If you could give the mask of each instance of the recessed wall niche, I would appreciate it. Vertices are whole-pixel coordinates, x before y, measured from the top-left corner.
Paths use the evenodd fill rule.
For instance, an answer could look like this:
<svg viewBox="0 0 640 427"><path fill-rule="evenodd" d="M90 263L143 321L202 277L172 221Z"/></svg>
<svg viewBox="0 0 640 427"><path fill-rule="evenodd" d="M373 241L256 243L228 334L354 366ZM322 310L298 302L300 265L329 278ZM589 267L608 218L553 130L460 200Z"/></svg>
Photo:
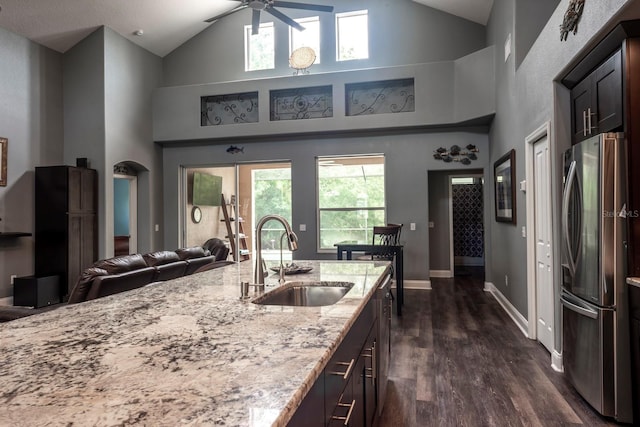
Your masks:
<svg viewBox="0 0 640 427"><path fill-rule="evenodd" d="M258 100L258 91L254 92L249 92L209 96L205 96L201 97L201 126L213 126L233 124L257 123L259 121Z"/></svg>
<svg viewBox="0 0 640 427"><path fill-rule="evenodd" d="M273 90L270 91L270 121L296 120L312 119L333 117L333 105L332 86L323 86Z"/></svg>
<svg viewBox="0 0 640 427"><path fill-rule="evenodd" d="M394 113L411 112L415 112L415 101L414 78L409 78L405 79L401 79L345 84L346 105L345 112L346 116L355 116Z"/></svg>

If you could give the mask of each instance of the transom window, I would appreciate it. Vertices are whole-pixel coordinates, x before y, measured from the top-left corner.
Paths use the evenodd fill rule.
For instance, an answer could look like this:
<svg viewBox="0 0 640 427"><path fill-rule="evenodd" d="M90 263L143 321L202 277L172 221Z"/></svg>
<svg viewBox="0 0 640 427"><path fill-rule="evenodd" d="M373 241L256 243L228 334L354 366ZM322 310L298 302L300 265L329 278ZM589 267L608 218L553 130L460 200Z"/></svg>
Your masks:
<svg viewBox="0 0 640 427"><path fill-rule="evenodd" d="M368 10L362 10L336 14L336 31L337 53L337 61L343 61L361 59L366 59L369 57L368 46Z"/></svg>
<svg viewBox="0 0 640 427"><path fill-rule="evenodd" d="M373 226L385 225L385 200L384 155L365 155L361 156L333 157L317 157L318 213L318 250L335 250L334 244L346 241L365 244L371 242Z"/></svg>
<svg viewBox="0 0 640 427"><path fill-rule="evenodd" d="M290 44L289 57L293 51L301 47L308 47L313 49L316 55L315 65L320 63L320 21L318 16L300 19L296 19L295 21L302 25L305 29L304 31L300 31L292 27L289 27L290 31Z"/></svg>
<svg viewBox="0 0 640 427"><path fill-rule="evenodd" d="M258 34L252 34L252 25L245 25L244 29L245 37L245 71L252 71L270 69L275 69L275 35L273 22L260 23Z"/></svg>

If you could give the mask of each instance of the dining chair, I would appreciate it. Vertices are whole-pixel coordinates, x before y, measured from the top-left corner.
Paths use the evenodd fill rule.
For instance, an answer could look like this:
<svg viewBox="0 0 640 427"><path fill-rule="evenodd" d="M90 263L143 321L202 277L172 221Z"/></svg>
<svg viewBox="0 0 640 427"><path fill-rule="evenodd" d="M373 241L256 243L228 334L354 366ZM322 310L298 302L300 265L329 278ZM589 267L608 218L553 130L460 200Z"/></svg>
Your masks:
<svg viewBox="0 0 640 427"><path fill-rule="evenodd" d="M373 245L384 246L395 246L399 244L399 239L402 227L402 224L388 224L384 226L373 226L372 243ZM394 255L393 252L388 253L366 254L357 258L360 260L392 260Z"/></svg>

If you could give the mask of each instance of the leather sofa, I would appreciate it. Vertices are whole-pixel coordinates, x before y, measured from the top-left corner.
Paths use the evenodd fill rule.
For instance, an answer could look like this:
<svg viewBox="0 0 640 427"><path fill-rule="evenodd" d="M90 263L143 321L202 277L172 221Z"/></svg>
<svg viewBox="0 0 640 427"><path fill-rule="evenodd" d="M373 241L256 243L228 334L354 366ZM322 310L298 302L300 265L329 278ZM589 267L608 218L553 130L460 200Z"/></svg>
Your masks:
<svg viewBox="0 0 640 427"><path fill-rule="evenodd" d="M77 281L70 295L68 303L77 303L94 299L145 286L151 283L172 279L231 264L234 261L225 261L230 251L221 239L210 239L201 247L180 248L175 251L161 251L145 254L124 255L98 261L91 267L85 269ZM15 306L0 307L0 322L5 322L51 310L63 305L57 305L35 308Z"/></svg>
<svg viewBox="0 0 640 427"><path fill-rule="evenodd" d="M141 287L151 283L173 279L194 273L199 269L210 264L221 266L228 264L219 262L227 258L228 250L220 251L213 255L201 247L194 247L190 248L182 248L175 251L160 251L142 255L138 254L121 256L98 261L92 267L85 269L71 292L68 303L76 303L91 300Z"/></svg>

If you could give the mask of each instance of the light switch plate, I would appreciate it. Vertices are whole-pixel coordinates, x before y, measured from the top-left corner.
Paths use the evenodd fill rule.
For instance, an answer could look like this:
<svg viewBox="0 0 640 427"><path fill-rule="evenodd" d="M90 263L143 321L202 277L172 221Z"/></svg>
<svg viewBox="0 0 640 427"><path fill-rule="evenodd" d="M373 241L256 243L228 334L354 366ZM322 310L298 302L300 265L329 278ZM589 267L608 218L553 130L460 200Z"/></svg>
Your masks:
<svg viewBox="0 0 640 427"><path fill-rule="evenodd" d="M299 227L299 231L303 232L306 231L306 224L300 224Z"/></svg>
<svg viewBox="0 0 640 427"><path fill-rule="evenodd" d="M410 223L410 230L415 231L416 229L416 224L414 223Z"/></svg>

